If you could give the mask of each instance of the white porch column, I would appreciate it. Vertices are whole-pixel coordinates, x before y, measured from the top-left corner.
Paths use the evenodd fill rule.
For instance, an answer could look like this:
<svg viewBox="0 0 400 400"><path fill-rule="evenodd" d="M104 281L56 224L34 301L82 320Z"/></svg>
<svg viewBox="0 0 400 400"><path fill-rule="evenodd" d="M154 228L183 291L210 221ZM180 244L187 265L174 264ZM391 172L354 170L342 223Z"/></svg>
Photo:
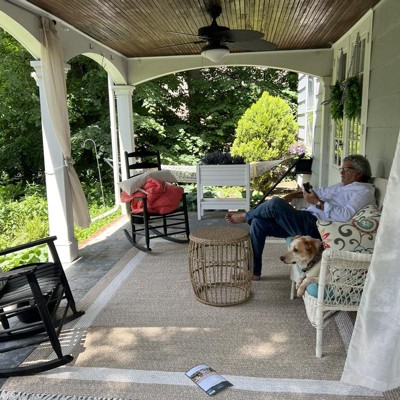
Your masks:
<svg viewBox="0 0 400 400"><path fill-rule="evenodd" d="M332 77L327 77L319 79L322 86L321 125L321 137L320 160L320 171L318 187L324 187L328 186L328 169L330 164L331 154L329 154L330 144L330 106L326 102L330 99L331 95L331 91Z"/></svg>
<svg viewBox="0 0 400 400"><path fill-rule="evenodd" d="M114 190L115 204L116 206L120 204L120 190L118 184L120 180L120 167L119 163L118 150L118 135L117 130L116 115L115 98L113 88L114 83L113 82L110 75L108 75L108 89L109 99L110 121L111 138L112 148L112 159L114 183Z"/></svg>
<svg viewBox="0 0 400 400"><path fill-rule="evenodd" d="M127 179L126 165L125 161L124 152L127 151L129 152L135 149L133 120L132 99L134 88L135 87L127 85L123 86L118 85L113 87L117 102L117 111L118 127L120 151L121 170L122 180Z"/></svg>
<svg viewBox="0 0 400 400"><path fill-rule="evenodd" d="M72 210L71 189L68 180L62 152L56 137L50 118L44 89L41 62L32 60L31 65L36 71L32 74L39 88L42 128L43 143L48 209L49 225L50 235L57 235L56 247L60 258L62 262L72 262L78 255L78 243L74 236L73 209ZM69 66L66 66L66 73L68 72Z"/></svg>

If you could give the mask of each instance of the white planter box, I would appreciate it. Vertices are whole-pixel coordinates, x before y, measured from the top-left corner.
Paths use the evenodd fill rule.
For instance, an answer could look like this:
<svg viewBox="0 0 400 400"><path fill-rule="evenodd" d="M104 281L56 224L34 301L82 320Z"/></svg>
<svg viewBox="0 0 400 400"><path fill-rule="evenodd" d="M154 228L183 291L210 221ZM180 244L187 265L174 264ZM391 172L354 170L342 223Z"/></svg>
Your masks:
<svg viewBox="0 0 400 400"><path fill-rule="evenodd" d="M250 210L250 164L213 165L202 165L198 164L196 168L197 194L197 203L198 217L199 221L204 215L204 210L229 210L233 209L246 210L246 211ZM210 186L243 186L246 190L246 198L222 198L212 199L203 197L203 187L207 187Z"/></svg>

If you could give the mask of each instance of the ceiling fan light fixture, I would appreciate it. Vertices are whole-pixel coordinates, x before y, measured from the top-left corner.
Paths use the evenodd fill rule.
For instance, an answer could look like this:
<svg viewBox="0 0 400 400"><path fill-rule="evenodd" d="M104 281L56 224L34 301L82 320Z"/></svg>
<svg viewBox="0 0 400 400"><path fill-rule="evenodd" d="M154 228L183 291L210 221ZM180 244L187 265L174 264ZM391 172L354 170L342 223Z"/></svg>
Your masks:
<svg viewBox="0 0 400 400"><path fill-rule="evenodd" d="M207 45L202 48L201 55L206 58L213 62L218 62L230 52L228 47L223 45L217 45L219 46L211 45Z"/></svg>

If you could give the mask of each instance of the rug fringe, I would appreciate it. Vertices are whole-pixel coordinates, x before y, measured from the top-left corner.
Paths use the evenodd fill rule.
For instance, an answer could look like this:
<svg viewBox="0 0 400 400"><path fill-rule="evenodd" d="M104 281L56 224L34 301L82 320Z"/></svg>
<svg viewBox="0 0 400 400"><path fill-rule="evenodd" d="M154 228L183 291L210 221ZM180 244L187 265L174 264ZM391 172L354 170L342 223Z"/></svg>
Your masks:
<svg viewBox="0 0 400 400"><path fill-rule="evenodd" d="M0 391L0 400L125 400L127 399L104 397L97 397L75 396L69 396L54 394L43 394L27 393L8 391Z"/></svg>

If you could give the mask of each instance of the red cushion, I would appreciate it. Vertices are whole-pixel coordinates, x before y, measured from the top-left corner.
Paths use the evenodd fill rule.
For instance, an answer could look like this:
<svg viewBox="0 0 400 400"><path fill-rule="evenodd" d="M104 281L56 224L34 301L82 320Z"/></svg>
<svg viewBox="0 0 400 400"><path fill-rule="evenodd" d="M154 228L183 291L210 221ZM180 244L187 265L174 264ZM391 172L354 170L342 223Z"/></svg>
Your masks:
<svg viewBox="0 0 400 400"><path fill-rule="evenodd" d="M151 209L155 211L149 211L151 212L155 212L164 214L165 213L171 212L178 208L180 200L181 200L184 190L182 187L173 185L166 183L165 189L166 189L164 193L156 198L151 204Z"/></svg>
<svg viewBox="0 0 400 400"><path fill-rule="evenodd" d="M184 191L182 187L172 185L163 181L158 180L154 178L147 178L142 190L143 191L137 191L131 195L122 196L126 202L129 198L131 202L131 212L134 214L143 213L143 202L142 198L147 197L147 208L149 213L158 213L162 214L174 211L178 207Z"/></svg>

